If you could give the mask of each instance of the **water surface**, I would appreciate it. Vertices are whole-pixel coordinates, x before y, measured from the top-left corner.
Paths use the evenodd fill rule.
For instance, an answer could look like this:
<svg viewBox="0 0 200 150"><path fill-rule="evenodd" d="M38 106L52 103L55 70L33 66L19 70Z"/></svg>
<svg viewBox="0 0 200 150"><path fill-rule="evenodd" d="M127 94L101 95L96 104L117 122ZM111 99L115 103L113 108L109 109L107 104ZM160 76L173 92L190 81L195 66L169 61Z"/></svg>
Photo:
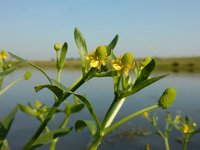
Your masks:
<svg viewBox="0 0 200 150"><path fill-rule="evenodd" d="M189 115L199 126L200 122L199 116L200 110L200 98L199 100L200 92L199 93L200 85L200 74L194 73L175 73L177 74L172 74L166 78L150 86L130 97L128 99L124 104L115 120L116 121L140 109L157 103L160 96L165 89L169 87L175 87L177 90L177 98L174 104L170 109L166 110L157 109L155 112L161 117L159 124L163 126L164 115L169 111L176 115L177 110L183 115ZM153 149L164 149L162 140L158 136L154 134L146 136L135 136L131 137L121 136L121 133L125 133L132 130L154 130L149 123L141 117L138 117L133 120L128 122L118 129L117 131L106 136L98 150L121 150L144 149L145 144L149 143ZM42 74L37 71L33 71L33 76L30 81L24 81L16 85L0 98L0 112L1 110L0 119L19 103L24 104L28 102L34 103L35 100L39 100L43 103L47 104L51 106L53 103L53 98L52 93L47 90L43 90L37 93L33 90L35 85L49 83ZM113 93L112 78L104 78L102 79L93 79L77 90L77 92L87 96L99 116L100 120L102 120L106 111L114 98ZM8 136L8 139L12 149L20 150L40 124L36 119L19 112L16 117L11 130ZM92 139L88 129L84 129L81 133L77 133L73 131L67 136L63 138L58 142L57 147L60 150L65 149L82 150L86 149ZM64 85L68 86L79 77L81 71L70 71L64 70L62 74L62 81ZM68 126L74 126L75 121L78 119L91 119L91 117L85 108L81 113L72 115ZM176 140L181 135L177 132L173 132L170 139L171 149L181 149L181 145ZM192 139L189 145L189 149L194 150L199 149L200 145L199 141L200 135L196 135ZM9 83L12 80L23 75L26 70L20 70L5 80L5 85ZM62 118L62 115L58 115L50 124L51 127L58 125ZM54 70L48 69L47 72L52 78L55 77ZM48 149L48 146L46 146L38 149ZM72 102L72 96L67 100Z"/></svg>

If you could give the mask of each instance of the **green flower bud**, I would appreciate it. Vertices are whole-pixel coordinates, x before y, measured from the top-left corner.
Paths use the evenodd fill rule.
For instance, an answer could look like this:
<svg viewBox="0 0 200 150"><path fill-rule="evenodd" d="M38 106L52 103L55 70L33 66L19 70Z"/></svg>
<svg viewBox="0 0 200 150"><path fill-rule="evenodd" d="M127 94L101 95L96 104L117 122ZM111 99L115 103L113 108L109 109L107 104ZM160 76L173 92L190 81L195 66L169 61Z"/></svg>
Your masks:
<svg viewBox="0 0 200 150"><path fill-rule="evenodd" d="M32 72L31 71L27 71L24 75L24 79L27 80L29 80L31 78L32 74Z"/></svg>
<svg viewBox="0 0 200 150"><path fill-rule="evenodd" d="M124 54L121 60L122 64L122 65L127 66L129 66L133 64L133 56L131 52L128 52Z"/></svg>
<svg viewBox="0 0 200 150"><path fill-rule="evenodd" d="M160 98L158 102L158 104L161 108L166 109L170 107L173 103L176 97L176 89L174 88L169 88L165 90Z"/></svg>
<svg viewBox="0 0 200 150"><path fill-rule="evenodd" d="M102 60L106 59L107 55L107 50L106 46L99 46L96 48L95 55L101 60Z"/></svg>
<svg viewBox="0 0 200 150"><path fill-rule="evenodd" d="M54 48L57 52L58 51L62 48L62 45L59 43L55 43L57 44L54 44Z"/></svg>
<svg viewBox="0 0 200 150"><path fill-rule="evenodd" d="M151 57L147 57L142 61L141 66L143 68L147 65L149 64L152 59Z"/></svg>

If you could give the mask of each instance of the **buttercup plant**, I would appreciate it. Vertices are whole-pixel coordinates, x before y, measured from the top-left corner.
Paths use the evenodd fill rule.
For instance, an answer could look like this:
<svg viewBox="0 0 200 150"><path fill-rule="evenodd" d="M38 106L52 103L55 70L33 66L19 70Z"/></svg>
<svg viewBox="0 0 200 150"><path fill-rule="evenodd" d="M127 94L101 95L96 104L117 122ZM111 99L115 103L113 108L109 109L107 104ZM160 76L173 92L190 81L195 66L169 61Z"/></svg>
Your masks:
<svg viewBox="0 0 200 150"><path fill-rule="evenodd" d="M36 131L24 146L22 150L30 150L50 142L50 150L56 150L56 144L60 137L69 134L73 127L67 127L68 120L73 113L81 111L85 105L94 120L85 120L81 119L76 121L75 126L76 131L81 131L84 127L88 127L93 137L93 140L90 146L89 150L96 150L104 137L112 131L126 122L148 111L158 108L166 109L171 106L175 99L176 93L175 88L168 88L162 95L157 104L148 107L137 111L125 117L117 122L113 122L120 109L127 98L153 83L167 76L168 75L164 75L156 77L151 77L151 74L155 68L156 63L153 58L148 57L139 63L135 60L131 52L126 52L125 54L115 57L114 50L118 40L118 35L116 35L112 41L107 45L100 45L96 47L96 49L88 53L86 42L81 32L76 27L74 34L75 41L79 51L81 63L82 73L78 79L71 85L67 87L61 83L61 75L68 49L68 45L66 42L62 45L58 42L54 46L56 53L56 63L57 75L56 79L52 79L43 69L22 58L11 53L8 54L21 63L27 63L40 71L47 78L49 82L48 84L35 86L35 91L38 92L45 88L51 91L54 95L53 97L54 103L51 107L38 101L35 102L35 107L30 104L25 105L19 104L18 106L23 112L39 120L41 124ZM84 96L75 92L75 91L89 80L102 77L100 78L111 77L113 80L113 90L114 98L106 113L102 122L101 123L89 100ZM49 128L48 125L51 119L56 116L57 113L65 113L64 117L59 126L52 129ZM68 99L70 95L74 95L74 103L69 103ZM64 109L59 108L64 103Z"/></svg>
<svg viewBox="0 0 200 150"><path fill-rule="evenodd" d="M187 146L192 136L199 133L200 132L200 128L197 128L197 124L196 123L191 121L188 116L184 117L183 118L179 112L173 119L171 113L167 113L167 114L165 117L165 123L166 123L164 131L162 131L157 123L158 119L159 119L156 115L155 113L152 117L152 119L149 115L149 112L144 112L143 115L143 117L149 121L155 128L156 129L156 133L164 140L166 150L169 150L170 148L169 141L168 143L169 136L173 129L175 129L179 131L182 135L182 136L181 140L183 144L182 148L183 150L187 150Z"/></svg>
<svg viewBox="0 0 200 150"><path fill-rule="evenodd" d="M0 96L1 96L13 86L17 83L23 80L28 80L31 78L32 74L30 71L28 71L23 75L24 76L13 81L9 84L3 88L3 82L5 77L10 74L14 72L19 66L18 65L20 64L15 64L15 65L11 63L10 58L6 50L1 50L0 55ZM17 105L13 110L2 119L1 118L0 125L0 149L5 150L3 149L7 150L9 149L9 145L7 140L6 138L11 126L14 119L16 112L17 114L18 109Z"/></svg>

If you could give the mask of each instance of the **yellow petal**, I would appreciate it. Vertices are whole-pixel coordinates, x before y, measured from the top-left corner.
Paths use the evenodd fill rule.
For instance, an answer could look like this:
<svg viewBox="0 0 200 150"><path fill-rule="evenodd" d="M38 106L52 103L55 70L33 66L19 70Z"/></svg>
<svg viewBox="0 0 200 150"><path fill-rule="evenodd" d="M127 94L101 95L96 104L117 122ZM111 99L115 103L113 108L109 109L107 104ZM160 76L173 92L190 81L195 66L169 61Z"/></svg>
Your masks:
<svg viewBox="0 0 200 150"><path fill-rule="evenodd" d="M122 67L121 66L117 64L113 64L113 68L118 71L122 69Z"/></svg>
<svg viewBox="0 0 200 150"><path fill-rule="evenodd" d="M97 67L99 65L99 61L95 60L93 60L90 62L90 66L93 67Z"/></svg>
<svg viewBox="0 0 200 150"><path fill-rule="evenodd" d="M87 57L86 55L86 60L90 60L88 55Z"/></svg>
<svg viewBox="0 0 200 150"><path fill-rule="evenodd" d="M123 73L127 76L128 76L129 70L128 68L124 68L123 71Z"/></svg>

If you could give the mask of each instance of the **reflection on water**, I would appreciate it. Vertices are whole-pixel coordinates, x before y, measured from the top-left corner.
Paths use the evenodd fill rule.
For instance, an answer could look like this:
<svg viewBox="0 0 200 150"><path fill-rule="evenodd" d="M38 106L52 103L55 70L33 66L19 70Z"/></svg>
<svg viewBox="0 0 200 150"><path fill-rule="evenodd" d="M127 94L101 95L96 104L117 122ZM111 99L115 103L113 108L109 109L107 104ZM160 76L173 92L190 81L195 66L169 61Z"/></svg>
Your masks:
<svg viewBox="0 0 200 150"><path fill-rule="evenodd" d="M172 107L167 110L158 109L156 112L160 117L164 117L165 113L171 111L174 115L178 110L184 115L186 114L192 117L194 121L200 124L199 114L200 112L200 98L199 100L200 92L199 93L200 85L200 74L194 73L191 74L187 73L175 73L177 74L172 74L168 77L130 97L128 99L121 109L115 121L139 109L156 103L163 91L168 87L175 87L177 90L177 99ZM98 150L113 150L111 149L119 150L124 149L128 150L137 149L144 149L145 144L150 143L153 149L163 149L163 141L155 134L146 136L133 134L130 138L123 137L118 133L126 133L128 129L133 129L134 133L143 129L149 132L152 128L150 124L141 117L137 117L137 118L127 123L116 131L107 136ZM34 70L32 79L27 82L22 82L15 86L1 97L0 104L0 109L1 111L0 118L7 113L18 103L26 104L28 102L32 103L37 99L44 103L48 104L51 106L53 102L52 94L48 90L43 90L38 93L34 93L34 85L43 84L49 82L38 72ZM103 79L93 79L79 89L78 90L79 93L86 95L91 102L100 118L102 120L106 111L111 103L113 98L112 78L105 78ZM38 126L40 122L20 112L17 115L8 138L11 145L11 149L21 149L22 145L27 141ZM58 149L66 149L64 148L79 150L87 149L87 146L92 139L87 128L83 132L77 133L74 131L67 136L61 139L58 145ZM67 87L80 75L79 71L70 72L64 69L62 76L62 81ZM69 126L73 126L75 121L78 119L92 119L85 108L81 113L73 115L69 122ZM177 132L173 132L171 139L170 137L171 149L181 149L180 144L178 144L176 137L181 137ZM197 150L200 146L198 140L200 136L198 135L192 138L189 148L193 150ZM5 85L9 83L9 81L23 75L23 71L19 71L5 80ZM50 126L58 125L62 115L59 115L56 119L51 122ZM55 77L54 70L49 70L46 71L50 74L52 78ZM160 125L163 125L163 121L159 121ZM48 149L47 146L40 149ZM71 101L70 97L69 101Z"/></svg>

